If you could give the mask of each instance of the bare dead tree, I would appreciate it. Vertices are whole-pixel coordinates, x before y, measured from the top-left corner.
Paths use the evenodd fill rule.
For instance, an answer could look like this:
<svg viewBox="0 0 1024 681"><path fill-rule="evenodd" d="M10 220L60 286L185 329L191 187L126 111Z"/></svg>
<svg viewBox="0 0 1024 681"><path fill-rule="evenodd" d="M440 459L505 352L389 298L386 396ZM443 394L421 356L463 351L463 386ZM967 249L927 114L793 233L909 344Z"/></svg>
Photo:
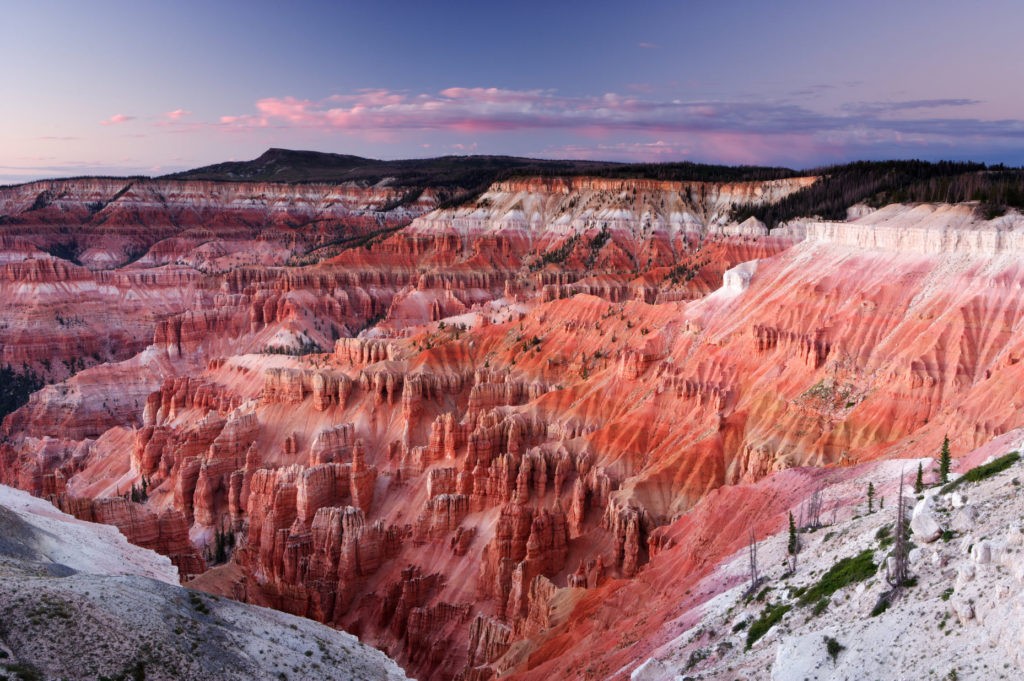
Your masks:
<svg viewBox="0 0 1024 681"><path fill-rule="evenodd" d="M822 490L818 487L801 508L801 522L800 527L802 531L809 530L816 530L822 527L821 518L822 502Z"/></svg>
<svg viewBox="0 0 1024 681"><path fill-rule="evenodd" d="M802 547L802 543L799 536L792 512L789 512L789 524L787 548L789 571L791 574L795 574L798 561L798 555Z"/></svg>
<svg viewBox="0 0 1024 681"><path fill-rule="evenodd" d="M760 582L760 577L758 573L757 550L757 545L756 536L752 527L749 531L749 553L750 575L750 586L749 590L751 593L756 589Z"/></svg>
<svg viewBox="0 0 1024 681"><path fill-rule="evenodd" d="M896 511L895 534L893 550L890 555L891 560L887 560L886 581L895 589L902 587L909 579L907 536L907 514L906 501L903 493L904 489L904 477L901 471L900 483Z"/></svg>

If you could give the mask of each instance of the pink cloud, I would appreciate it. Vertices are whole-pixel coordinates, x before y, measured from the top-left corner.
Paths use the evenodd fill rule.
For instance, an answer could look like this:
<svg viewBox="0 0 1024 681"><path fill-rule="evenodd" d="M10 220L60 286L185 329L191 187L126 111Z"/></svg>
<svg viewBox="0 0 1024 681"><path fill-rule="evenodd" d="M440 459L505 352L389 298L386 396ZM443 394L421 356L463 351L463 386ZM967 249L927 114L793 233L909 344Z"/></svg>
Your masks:
<svg viewBox="0 0 1024 681"><path fill-rule="evenodd" d="M173 121L178 121L182 119L187 116L191 115L192 112L181 108L171 111L165 113L164 115L168 120Z"/></svg>
<svg viewBox="0 0 1024 681"><path fill-rule="evenodd" d="M137 117L118 113L111 116L111 117L100 122L100 125L108 126L122 124L133 120Z"/></svg>
<svg viewBox="0 0 1024 681"><path fill-rule="evenodd" d="M964 136L994 139L1024 139L1024 120L982 121L978 119L913 115L922 108L919 102L887 103L884 112L877 107L851 107L839 115L814 110L792 99L731 101L658 98L638 87L627 93L609 92L597 95L571 96L548 90L513 90L501 88L450 87L431 94L379 89L363 90L318 100L271 96L257 101L253 112L220 116L220 129L238 132L257 129L297 129L358 135L363 139L393 141L403 134L418 135L428 131L468 135L505 134L536 131L556 131L562 135L610 142L628 136L641 138L636 144L663 144L611 150L593 147L623 157L663 158L685 156L689 150L725 161L749 163L846 148L879 145L887 141L941 143ZM892 109L907 113L897 119L884 114Z"/></svg>
<svg viewBox="0 0 1024 681"><path fill-rule="evenodd" d="M257 100L255 114L227 115L220 117L221 124L238 127L264 127L275 124L307 128L321 128L345 131L397 130L450 130L460 132L493 132L545 128L560 128L598 125L613 128L642 128L650 126L656 118L670 118L680 106L676 103L652 103L613 93L592 97L566 97L547 90L512 90L497 88L473 88L451 87L434 94L413 94L383 90L368 90L349 95L334 95L320 101L290 97L274 97Z"/></svg>

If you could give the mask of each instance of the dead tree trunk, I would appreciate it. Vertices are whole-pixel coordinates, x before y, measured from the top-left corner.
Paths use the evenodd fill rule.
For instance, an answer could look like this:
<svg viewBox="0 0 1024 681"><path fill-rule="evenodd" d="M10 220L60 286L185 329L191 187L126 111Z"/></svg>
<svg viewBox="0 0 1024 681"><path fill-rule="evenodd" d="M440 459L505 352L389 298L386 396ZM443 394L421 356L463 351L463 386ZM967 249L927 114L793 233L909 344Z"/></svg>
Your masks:
<svg viewBox="0 0 1024 681"><path fill-rule="evenodd" d="M812 530L816 530L822 527L821 519L822 501L822 493L821 489L817 489L808 499L801 509L801 518L800 527L801 531Z"/></svg>
<svg viewBox="0 0 1024 681"><path fill-rule="evenodd" d="M757 543L755 534L753 529L749 529L749 554L751 593L755 590L760 582L760 578L758 573L757 552Z"/></svg>
<svg viewBox="0 0 1024 681"><path fill-rule="evenodd" d="M902 472L901 475L897 506L897 514L895 526L895 537L893 549L886 564L886 578L889 585L896 589L905 585L909 578L907 538L906 502L904 496L904 482Z"/></svg>

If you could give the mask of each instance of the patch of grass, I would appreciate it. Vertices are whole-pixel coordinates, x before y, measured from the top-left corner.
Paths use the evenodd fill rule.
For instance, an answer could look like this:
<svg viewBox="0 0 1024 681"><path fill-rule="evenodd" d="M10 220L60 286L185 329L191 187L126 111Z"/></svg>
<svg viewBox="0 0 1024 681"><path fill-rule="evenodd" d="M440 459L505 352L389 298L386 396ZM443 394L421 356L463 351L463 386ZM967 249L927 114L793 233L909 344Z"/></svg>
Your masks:
<svg viewBox="0 0 1024 681"><path fill-rule="evenodd" d="M1013 451L986 464L975 467L956 480L947 484L941 489L941 493L946 494L962 484L970 482L977 482L991 477L1007 469L1015 463L1020 460L1020 452Z"/></svg>
<svg viewBox="0 0 1024 681"><path fill-rule="evenodd" d="M880 548L884 550L894 543L894 538L892 534L892 524L881 526L876 533L875 537L879 542Z"/></svg>
<svg viewBox="0 0 1024 681"><path fill-rule="evenodd" d="M940 599L944 601L948 601L954 592L954 587L949 587L943 591L940 595Z"/></svg>
<svg viewBox="0 0 1024 681"><path fill-rule="evenodd" d="M736 633L744 629L748 626L748 620L743 620L736 623L732 628L732 633Z"/></svg>
<svg viewBox="0 0 1024 681"><path fill-rule="evenodd" d="M778 604L774 605L768 604L758 619L751 624L747 634L746 647L749 650L752 645L769 631L774 625L778 623L787 612L791 609L791 605Z"/></svg>
<svg viewBox="0 0 1024 681"><path fill-rule="evenodd" d="M820 615L826 611L830 603L830 598L826 597L823 597L816 602L813 607L811 612L812 616L816 617Z"/></svg>
<svg viewBox="0 0 1024 681"><path fill-rule="evenodd" d="M815 603L823 598L827 598L843 587L869 578L875 575L877 567L873 560L873 552L870 548L855 556L844 558L832 566L821 578L818 582L800 597L799 604L803 606Z"/></svg>

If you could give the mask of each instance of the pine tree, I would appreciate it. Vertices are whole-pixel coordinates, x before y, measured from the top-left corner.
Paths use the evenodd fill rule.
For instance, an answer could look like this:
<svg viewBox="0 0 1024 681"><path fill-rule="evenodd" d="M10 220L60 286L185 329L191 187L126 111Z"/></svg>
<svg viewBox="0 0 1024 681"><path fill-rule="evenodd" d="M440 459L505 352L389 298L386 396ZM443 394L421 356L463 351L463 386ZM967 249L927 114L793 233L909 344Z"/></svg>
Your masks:
<svg viewBox="0 0 1024 681"><path fill-rule="evenodd" d="M872 482L868 483L867 491L868 513L872 513L874 509L873 507L875 492L874 487Z"/></svg>
<svg viewBox="0 0 1024 681"><path fill-rule="evenodd" d="M944 484L948 483L951 462L950 458L949 441L948 434L944 439L940 453L939 468L940 483Z"/></svg>
<svg viewBox="0 0 1024 681"><path fill-rule="evenodd" d="M923 472L922 465L919 461L914 487L915 494L920 494L923 490Z"/></svg>

